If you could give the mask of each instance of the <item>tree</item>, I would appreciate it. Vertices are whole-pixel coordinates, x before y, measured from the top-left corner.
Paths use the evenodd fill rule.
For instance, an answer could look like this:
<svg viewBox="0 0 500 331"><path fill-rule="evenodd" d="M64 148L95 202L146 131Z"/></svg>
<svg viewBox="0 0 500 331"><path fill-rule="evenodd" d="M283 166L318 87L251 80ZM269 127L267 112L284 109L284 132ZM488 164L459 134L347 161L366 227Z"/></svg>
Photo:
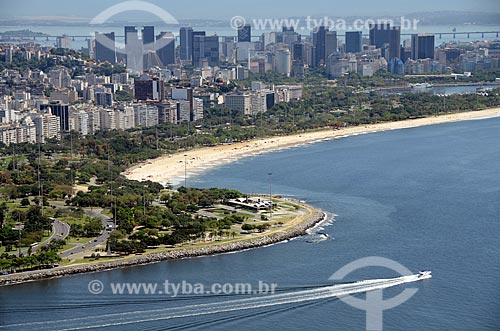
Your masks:
<svg viewBox="0 0 500 331"><path fill-rule="evenodd" d="M0 203L0 228L3 227L7 210L8 210L7 206L5 202L1 202L3 203Z"/></svg>
<svg viewBox="0 0 500 331"><path fill-rule="evenodd" d="M23 198L21 201L21 206L25 207L30 205L30 202L28 198Z"/></svg>

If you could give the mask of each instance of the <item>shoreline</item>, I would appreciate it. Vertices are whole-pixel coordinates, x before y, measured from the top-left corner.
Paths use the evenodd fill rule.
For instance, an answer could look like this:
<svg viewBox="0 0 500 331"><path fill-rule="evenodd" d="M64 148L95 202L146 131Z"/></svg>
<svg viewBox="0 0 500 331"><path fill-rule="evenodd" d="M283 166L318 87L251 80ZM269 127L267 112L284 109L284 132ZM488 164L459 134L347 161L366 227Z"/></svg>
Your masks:
<svg viewBox="0 0 500 331"><path fill-rule="evenodd" d="M206 256L235 252L262 247L286 241L306 234L307 230L326 220L329 215L325 212L313 207L306 206L311 212L306 219L300 222L296 225L286 230L268 234L255 238L223 243L216 245L201 247L182 248L178 249L132 257L119 260L90 263L71 266L58 267L53 269L47 269L24 272L0 276L0 287L19 284L29 282L63 277L73 275L106 271L121 268L150 264L164 261Z"/></svg>
<svg viewBox="0 0 500 331"><path fill-rule="evenodd" d="M356 135L412 128L471 120L492 118L500 116L500 107L483 110L448 114L429 117L392 122L386 122L342 128L337 130L329 129L307 132L285 136L277 136L266 138L262 138L226 145L220 145L212 147L204 147L162 156L156 159L148 160L134 166L121 173L130 180L144 181L148 180L164 184L169 183L175 185L182 184L186 170L186 177L210 170L219 166L231 163L243 158L286 149L327 140L338 139Z"/></svg>

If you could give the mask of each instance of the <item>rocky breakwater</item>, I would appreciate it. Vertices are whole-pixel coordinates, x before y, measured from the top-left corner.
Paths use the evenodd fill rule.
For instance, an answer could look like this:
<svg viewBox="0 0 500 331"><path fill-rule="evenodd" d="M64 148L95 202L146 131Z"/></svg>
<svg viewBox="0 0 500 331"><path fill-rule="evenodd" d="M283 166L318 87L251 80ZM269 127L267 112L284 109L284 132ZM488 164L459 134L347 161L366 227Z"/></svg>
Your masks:
<svg viewBox="0 0 500 331"><path fill-rule="evenodd" d="M194 257L218 254L259 247L268 245L284 241L305 234L306 230L314 226L325 219L326 215L323 211L314 211L307 219L293 227L282 231L250 239L238 241L222 243L218 245L199 247L184 248L155 253L112 261L96 262L72 266L59 267L52 269L41 270L17 273L0 276L0 286L8 285L51 278L54 278L77 274L103 271L118 268L158 262L166 260Z"/></svg>

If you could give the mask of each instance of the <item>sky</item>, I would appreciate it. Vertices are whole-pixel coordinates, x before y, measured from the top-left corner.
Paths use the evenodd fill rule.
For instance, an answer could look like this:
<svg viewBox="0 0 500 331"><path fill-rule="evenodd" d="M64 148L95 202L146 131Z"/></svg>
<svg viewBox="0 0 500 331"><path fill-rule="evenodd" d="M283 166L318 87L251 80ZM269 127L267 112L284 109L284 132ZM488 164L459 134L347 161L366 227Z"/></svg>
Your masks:
<svg viewBox="0 0 500 331"><path fill-rule="evenodd" d="M500 12L500 0L410 0L341 0L300 0L277 0L273 1L267 0L189 0L185 1L173 0L147 0L166 10L178 19L227 19L237 15L253 18L280 18L294 16L306 16L329 15L329 17L383 15L400 15L423 11L430 12L445 10ZM51 17L56 16L76 16L91 19L107 8L123 1L119 0L19 0L0 0L0 17L4 19L24 17L43 16Z"/></svg>

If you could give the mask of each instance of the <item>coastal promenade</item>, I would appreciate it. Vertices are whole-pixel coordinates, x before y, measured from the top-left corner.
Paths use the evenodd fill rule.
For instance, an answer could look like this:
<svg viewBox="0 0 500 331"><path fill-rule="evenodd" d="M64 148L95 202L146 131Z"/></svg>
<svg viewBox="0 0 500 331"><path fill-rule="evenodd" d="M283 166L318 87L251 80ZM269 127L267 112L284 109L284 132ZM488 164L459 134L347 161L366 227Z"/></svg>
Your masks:
<svg viewBox="0 0 500 331"><path fill-rule="evenodd" d="M187 247L187 245L149 254L139 255L100 262L91 262L83 264L57 267L52 269L48 269L17 273L0 276L0 286L10 285L20 283L45 279L54 278L77 274L97 272L116 268L127 267L169 260L186 258L225 253L264 246L274 244L300 236L306 233L306 231L322 221L326 220L327 215L322 211L306 205L301 205L308 210L305 214L298 216L285 227L280 229L273 230L257 235L251 238L229 240L216 244Z"/></svg>

